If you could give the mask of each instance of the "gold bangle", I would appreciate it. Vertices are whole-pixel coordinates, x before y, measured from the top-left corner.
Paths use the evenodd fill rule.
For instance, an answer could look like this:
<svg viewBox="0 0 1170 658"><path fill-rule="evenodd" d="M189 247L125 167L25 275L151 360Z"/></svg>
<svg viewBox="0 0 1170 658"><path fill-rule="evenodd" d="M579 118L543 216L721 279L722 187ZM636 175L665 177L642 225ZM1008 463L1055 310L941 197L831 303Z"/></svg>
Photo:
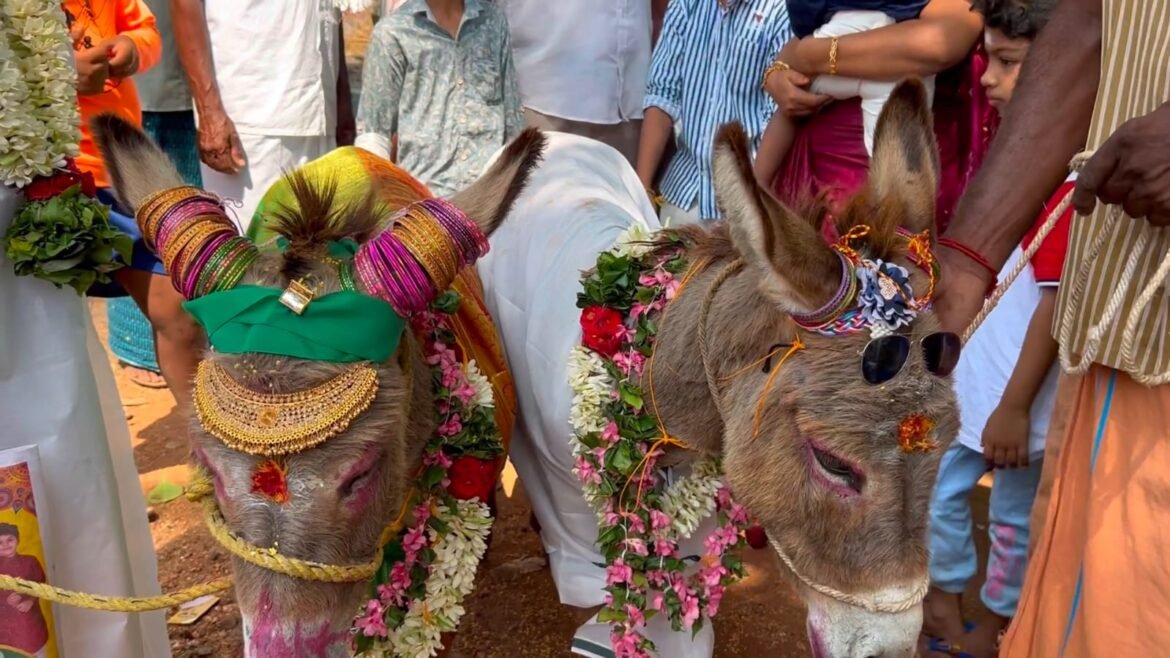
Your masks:
<svg viewBox="0 0 1170 658"><path fill-rule="evenodd" d="M777 59L770 64L764 71L761 81L761 88L766 88L766 83L769 76L775 72L791 70L791 67L786 63Z"/></svg>
<svg viewBox="0 0 1170 658"><path fill-rule="evenodd" d="M831 40L829 52L829 75L837 75L837 66L839 42L839 38L834 36Z"/></svg>

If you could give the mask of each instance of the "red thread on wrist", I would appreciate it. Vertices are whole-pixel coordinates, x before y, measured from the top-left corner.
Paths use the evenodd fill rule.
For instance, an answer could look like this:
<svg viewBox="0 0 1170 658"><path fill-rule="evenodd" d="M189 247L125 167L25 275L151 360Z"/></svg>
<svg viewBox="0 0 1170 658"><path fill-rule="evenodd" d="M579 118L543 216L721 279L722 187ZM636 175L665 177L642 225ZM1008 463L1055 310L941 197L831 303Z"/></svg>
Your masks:
<svg viewBox="0 0 1170 658"><path fill-rule="evenodd" d="M986 295L990 296L997 286L998 271L994 268L986 257L971 247L952 238L946 237L939 237L937 243L941 246L950 248L962 254L986 270L991 274L991 278Z"/></svg>

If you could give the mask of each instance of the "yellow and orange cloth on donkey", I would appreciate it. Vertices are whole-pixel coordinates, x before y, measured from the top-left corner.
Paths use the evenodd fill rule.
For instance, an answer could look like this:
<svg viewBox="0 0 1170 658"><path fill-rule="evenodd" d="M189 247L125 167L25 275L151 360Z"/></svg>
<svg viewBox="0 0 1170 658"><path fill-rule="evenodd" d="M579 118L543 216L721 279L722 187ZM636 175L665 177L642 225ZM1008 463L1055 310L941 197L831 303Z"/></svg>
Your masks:
<svg viewBox="0 0 1170 658"><path fill-rule="evenodd" d="M495 404L494 412L504 449L507 453L516 414L515 392L500 339L484 303L482 284L473 267L467 267L460 271L451 287L462 298L458 308L451 318L458 345L465 360L475 360L481 372L491 382ZM404 170L390 162L358 148L342 147L301 167L297 172L315 182L333 181L336 185L336 200L342 203L355 203L363 199L372 189L376 198L390 210L397 210L417 201L434 197L429 190ZM275 247L276 234L267 223L268 213L278 205L295 210L297 203L286 179L282 178L267 191L250 222L247 235L255 245Z"/></svg>

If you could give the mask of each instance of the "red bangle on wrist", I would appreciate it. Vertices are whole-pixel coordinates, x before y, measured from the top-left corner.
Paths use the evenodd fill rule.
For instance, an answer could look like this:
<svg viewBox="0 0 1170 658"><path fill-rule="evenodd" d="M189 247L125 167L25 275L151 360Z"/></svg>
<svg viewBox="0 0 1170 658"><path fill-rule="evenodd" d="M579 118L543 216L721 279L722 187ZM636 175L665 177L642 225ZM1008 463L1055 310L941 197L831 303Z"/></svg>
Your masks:
<svg viewBox="0 0 1170 658"><path fill-rule="evenodd" d="M971 247L952 238L946 237L940 237L937 242L941 246L950 248L962 254L986 270L991 274L991 279L986 294L989 295L994 291L997 285L998 271L994 268L986 257Z"/></svg>

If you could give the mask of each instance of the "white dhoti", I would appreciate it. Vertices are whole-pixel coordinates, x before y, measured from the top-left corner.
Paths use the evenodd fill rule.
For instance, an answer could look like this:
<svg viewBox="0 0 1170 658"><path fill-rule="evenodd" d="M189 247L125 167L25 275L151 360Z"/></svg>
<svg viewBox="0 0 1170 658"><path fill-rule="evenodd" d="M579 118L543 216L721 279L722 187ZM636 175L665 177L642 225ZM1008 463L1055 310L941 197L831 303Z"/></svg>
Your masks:
<svg viewBox="0 0 1170 658"><path fill-rule="evenodd" d="M159 594L156 561L126 423L107 357L93 329L84 298L38 279L14 276L9 259L0 252L0 441L0 455L35 453L40 483L33 491L40 524L44 571L50 584L82 592L120 596L147 596ZM60 657L169 658L170 651L163 611L145 614L122 614L55 605L52 611ZM0 236L7 230L20 197L13 190L0 186Z"/></svg>
<svg viewBox="0 0 1170 658"><path fill-rule="evenodd" d="M246 232L256 209L269 187L282 176L333 150L336 144L334 136L277 136L240 133L239 136L246 161L245 167L235 175L220 173L201 163L201 171L203 188L239 205L229 206L229 216L234 215L234 220L242 232Z"/></svg>
<svg viewBox="0 0 1170 658"><path fill-rule="evenodd" d="M620 234L637 222L653 232L661 225L633 169L618 151L598 141L564 133L548 132L549 145L543 159L503 225L491 236L491 251L478 265L488 307L499 327L516 388L519 410L510 453L541 527L541 534L561 603L589 608L604 603L605 571L597 565L605 561L594 545L598 530L598 517L584 500L580 483L572 472L569 416L571 397L567 373L568 354L581 340L576 294L580 291L580 271L594 267L599 253L612 247ZM674 633L661 615L650 622L644 634L656 643L660 657L701 658L712 655L714 639L709 624L692 640L689 632ZM572 652L588 656L610 656L607 625L591 621L577 631ZM712 528L708 523L690 540L679 544L683 553L701 553L701 537Z"/></svg>

